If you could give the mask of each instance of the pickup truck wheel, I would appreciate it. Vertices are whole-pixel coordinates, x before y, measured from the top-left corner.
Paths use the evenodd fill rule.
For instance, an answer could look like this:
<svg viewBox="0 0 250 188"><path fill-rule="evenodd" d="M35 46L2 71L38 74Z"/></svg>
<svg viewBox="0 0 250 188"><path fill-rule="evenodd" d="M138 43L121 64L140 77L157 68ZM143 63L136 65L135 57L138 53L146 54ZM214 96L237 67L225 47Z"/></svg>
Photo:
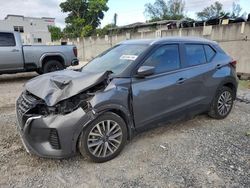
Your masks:
<svg viewBox="0 0 250 188"><path fill-rule="evenodd" d="M79 150L82 156L89 158L96 162L105 162L114 158L119 154L124 147L127 139L127 130L126 125L122 118L116 114L108 112L101 115L91 123L87 127L81 134L79 140Z"/></svg>
<svg viewBox="0 0 250 188"><path fill-rule="evenodd" d="M43 75L43 71L40 69L35 71L37 72L37 73L41 75L42 73Z"/></svg>
<svg viewBox="0 0 250 188"><path fill-rule="evenodd" d="M63 70L64 68L63 64L56 60L51 60L47 62L46 62L43 67L43 73L47 73L56 71Z"/></svg>

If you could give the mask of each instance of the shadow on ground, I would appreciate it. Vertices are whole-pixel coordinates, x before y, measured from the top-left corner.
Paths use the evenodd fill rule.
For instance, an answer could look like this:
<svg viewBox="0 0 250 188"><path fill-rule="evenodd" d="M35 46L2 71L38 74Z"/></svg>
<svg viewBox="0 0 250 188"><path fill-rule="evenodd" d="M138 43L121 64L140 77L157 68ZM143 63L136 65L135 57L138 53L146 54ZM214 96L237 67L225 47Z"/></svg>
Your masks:
<svg viewBox="0 0 250 188"><path fill-rule="evenodd" d="M29 72L31 73L26 73L10 74L6 74L0 75L0 83L12 82L16 81L14 82L25 82L37 76L38 76L38 74L34 72Z"/></svg>

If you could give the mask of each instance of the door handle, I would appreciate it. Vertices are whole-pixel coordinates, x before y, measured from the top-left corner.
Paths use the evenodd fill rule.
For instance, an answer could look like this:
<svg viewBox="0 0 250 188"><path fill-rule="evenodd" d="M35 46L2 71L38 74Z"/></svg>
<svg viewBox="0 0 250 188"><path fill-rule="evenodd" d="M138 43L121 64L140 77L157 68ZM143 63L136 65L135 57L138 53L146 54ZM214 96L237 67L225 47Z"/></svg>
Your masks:
<svg viewBox="0 0 250 188"><path fill-rule="evenodd" d="M11 50L11 52L19 52L19 50L18 49L15 49Z"/></svg>
<svg viewBox="0 0 250 188"><path fill-rule="evenodd" d="M186 79L184 78L179 78L176 83L179 84L183 84L184 83Z"/></svg>

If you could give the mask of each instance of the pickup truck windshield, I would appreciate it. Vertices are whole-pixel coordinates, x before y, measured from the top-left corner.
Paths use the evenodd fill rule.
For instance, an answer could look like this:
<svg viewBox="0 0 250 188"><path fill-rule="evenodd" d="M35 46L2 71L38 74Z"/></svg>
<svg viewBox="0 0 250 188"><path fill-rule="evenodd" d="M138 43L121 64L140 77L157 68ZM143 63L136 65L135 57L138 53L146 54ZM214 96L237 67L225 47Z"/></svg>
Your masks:
<svg viewBox="0 0 250 188"><path fill-rule="evenodd" d="M82 68L82 71L97 72L111 71L115 74L118 74L125 70L132 62L136 60L139 55L148 47L148 45L130 44L122 44L110 49L101 54L91 61L86 65Z"/></svg>

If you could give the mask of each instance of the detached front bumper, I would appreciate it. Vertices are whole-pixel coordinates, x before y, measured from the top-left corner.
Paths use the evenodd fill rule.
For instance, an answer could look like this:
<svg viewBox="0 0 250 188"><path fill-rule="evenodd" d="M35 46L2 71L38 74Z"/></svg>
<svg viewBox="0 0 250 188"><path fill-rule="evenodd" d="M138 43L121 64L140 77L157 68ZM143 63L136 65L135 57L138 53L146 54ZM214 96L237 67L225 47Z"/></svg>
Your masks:
<svg viewBox="0 0 250 188"><path fill-rule="evenodd" d="M21 125L19 120L18 123L18 129L20 133L22 141L26 149L29 153L37 155L41 157L56 158L64 158L72 156L76 153L76 148L77 140L84 126L90 122L92 118L91 110L89 113L84 112L82 108L78 108L78 109L68 114L64 115L51 115L46 117L40 116L36 116L28 118L24 125Z"/></svg>

